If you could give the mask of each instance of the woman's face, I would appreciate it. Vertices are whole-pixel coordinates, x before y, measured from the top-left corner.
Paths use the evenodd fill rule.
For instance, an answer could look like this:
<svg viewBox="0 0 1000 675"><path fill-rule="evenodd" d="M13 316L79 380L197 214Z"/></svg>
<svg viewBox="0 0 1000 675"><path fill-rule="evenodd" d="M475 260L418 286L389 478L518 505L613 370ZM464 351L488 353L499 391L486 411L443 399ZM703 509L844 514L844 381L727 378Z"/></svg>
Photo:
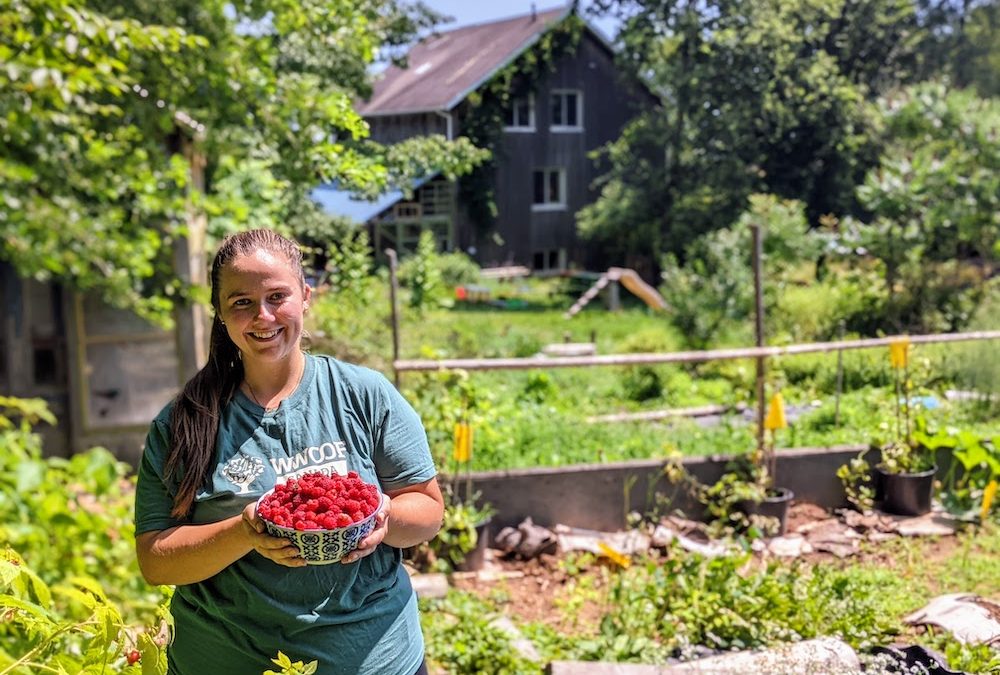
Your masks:
<svg viewBox="0 0 1000 675"><path fill-rule="evenodd" d="M303 285L298 275L284 256L259 248L251 255L238 256L219 271L219 314L229 335L246 360L273 363L294 357L300 350L304 310L311 295L311 288Z"/></svg>

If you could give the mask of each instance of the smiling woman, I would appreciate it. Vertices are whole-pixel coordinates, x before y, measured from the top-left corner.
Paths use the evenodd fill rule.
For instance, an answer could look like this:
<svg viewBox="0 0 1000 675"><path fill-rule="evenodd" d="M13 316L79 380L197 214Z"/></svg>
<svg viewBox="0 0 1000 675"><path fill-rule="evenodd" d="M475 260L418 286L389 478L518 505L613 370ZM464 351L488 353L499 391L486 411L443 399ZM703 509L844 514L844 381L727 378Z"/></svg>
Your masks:
<svg viewBox="0 0 1000 675"><path fill-rule="evenodd" d="M136 500L136 545L140 568L149 583L178 585L170 606L176 632L167 650L171 673L263 673L279 650L295 659L316 662L317 672L406 675L423 672L423 646L415 595L401 564L403 549L433 538L442 523L443 501L421 420L408 403L379 372L302 352L303 317L313 292L304 279L298 245L266 229L229 236L223 243L211 267L212 301L215 312L208 363L152 422L140 466ZM373 531L339 564L311 567L287 539L269 535L254 506L260 496L303 471L357 475L383 493Z"/></svg>

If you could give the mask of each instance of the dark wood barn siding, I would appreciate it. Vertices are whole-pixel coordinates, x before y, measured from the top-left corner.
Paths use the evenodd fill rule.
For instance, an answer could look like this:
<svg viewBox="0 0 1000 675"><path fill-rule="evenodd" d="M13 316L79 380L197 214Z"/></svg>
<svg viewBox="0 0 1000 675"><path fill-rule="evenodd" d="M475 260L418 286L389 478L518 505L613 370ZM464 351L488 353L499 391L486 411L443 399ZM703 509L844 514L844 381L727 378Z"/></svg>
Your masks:
<svg viewBox="0 0 1000 675"><path fill-rule="evenodd" d="M588 156L589 152L618 137L622 128L650 98L647 94L634 94L619 78L610 53L592 36L586 34L577 53L562 60L555 71L541 86L535 95L535 133L505 133L498 155L497 186L498 217L495 229L504 243L502 249L481 235L476 247L482 264L516 263L532 266L535 252L565 249L567 262L583 267L588 261L587 250L575 233L575 213L597 196L590 186L602 171ZM532 211L533 171L542 168L563 168L566 176L566 209L555 211ZM582 131L551 131L551 95L554 90L577 90L582 92Z"/></svg>

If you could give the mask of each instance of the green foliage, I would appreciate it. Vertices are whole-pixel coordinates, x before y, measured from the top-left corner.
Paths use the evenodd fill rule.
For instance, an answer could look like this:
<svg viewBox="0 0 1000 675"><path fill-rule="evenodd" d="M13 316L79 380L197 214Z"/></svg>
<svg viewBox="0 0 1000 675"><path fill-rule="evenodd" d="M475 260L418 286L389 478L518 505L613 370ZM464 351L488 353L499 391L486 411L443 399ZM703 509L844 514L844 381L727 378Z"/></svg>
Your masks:
<svg viewBox="0 0 1000 675"><path fill-rule="evenodd" d="M408 306L420 313L444 297L444 289L442 273L438 263L439 259L436 242L432 232L426 230L421 233L415 253L403 260L399 267L398 276L401 286L409 290Z"/></svg>
<svg viewBox="0 0 1000 675"><path fill-rule="evenodd" d="M837 469L836 475L842 482L847 500L861 512L869 512L874 506L874 498L875 494L870 464L867 460L866 455L868 451L866 449Z"/></svg>
<svg viewBox="0 0 1000 675"><path fill-rule="evenodd" d="M126 654L134 649L141 654L143 673L165 673L166 664L159 636L165 595L143 583L135 561L132 521L132 486L126 465L101 448L67 458L43 458L39 439L31 425L54 420L42 401L0 397L0 539L5 545L0 551L0 633L0 671L13 673L58 672L100 672L101 668L127 671Z"/></svg>
<svg viewBox="0 0 1000 675"><path fill-rule="evenodd" d="M996 102L977 98L972 92L947 90L942 84L929 83L890 95L881 102L889 145L878 167L871 172L857 194L871 216L866 223L851 223L846 233L882 265L887 301L885 323L898 333L907 330L929 332L959 329L968 324L975 307L984 292L984 270L1000 258L1000 225L997 220L1000 202L1000 106ZM961 265L960 259L979 259L980 266Z"/></svg>
<svg viewBox="0 0 1000 675"><path fill-rule="evenodd" d="M290 658L279 650L277 657L271 661L280 667L279 671L266 670L263 675L311 675L315 673L318 665L316 661L312 661L307 664L302 661L292 662Z"/></svg>
<svg viewBox="0 0 1000 675"><path fill-rule="evenodd" d="M748 321L754 313L754 291L751 223L760 226L764 253L762 263L766 306L773 306L801 263L817 258L823 244L822 234L808 231L801 205L794 202L783 202L770 195L753 195L750 200L750 208L730 227L718 229L695 240L685 251L683 261L671 254L663 262L661 293L670 308L670 319L692 347L703 348L719 341L720 334L729 324Z"/></svg>
<svg viewBox="0 0 1000 675"><path fill-rule="evenodd" d="M902 628L896 618L905 607L904 582L887 570L848 569L840 570L825 566L767 564L764 568L746 568L747 557L728 556L709 559L674 551L667 559L636 565L614 579L610 593L610 609L602 625L602 634L609 643L624 635L634 641L644 637L666 651L682 651L689 645L704 645L718 649L748 649L821 636L839 637L858 649L888 642Z"/></svg>
<svg viewBox="0 0 1000 675"><path fill-rule="evenodd" d="M437 263L441 273L442 282L446 287L451 288L462 285L477 284L480 280L480 268L469 256L461 252L442 253L439 257Z"/></svg>
<svg viewBox="0 0 1000 675"><path fill-rule="evenodd" d="M410 6L390 0L356 0L331 9L325 0L230 2L222 0L180 0L168 3L100 0L12 0L0 8L0 135L0 256L14 263L21 275L56 280L97 293L114 306L132 307L148 318L167 323L173 304L186 301L190 292L173 274L172 243L185 233L191 209L204 210L213 239L235 229L265 225L312 235L337 229L309 198L312 186L327 181L369 197L435 171L451 178L471 169L487 155L465 139L419 138L388 148L369 141L367 126L351 105L369 93L370 67L382 48L402 45L441 18L420 5ZM188 177L192 147L211 174L207 194L197 194Z"/></svg>
<svg viewBox="0 0 1000 675"><path fill-rule="evenodd" d="M363 289L369 284L373 266L370 243L367 232L362 229L348 233L338 241L331 243L327 252L327 262L326 266L327 278L331 291L338 294L351 294L357 297L363 295Z"/></svg>
<svg viewBox="0 0 1000 675"><path fill-rule="evenodd" d="M950 454L952 460L947 474L942 481L944 488L943 500L948 508L954 512L971 518L978 516L985 489L990 482L1000 477L1000 434L986 439L978 433L950 426L938 428L930 427L920 418L913 436L914 443L928 452L936 455L943 450Z"/></svg>
<svg viewBox="0 0 1000 675"><path fill-rule="evenodd" d="M442 527L436 536L427 542L418 546L414 554L414 559L423 562L428 571L445 572L453 571L464 562L467 556L476 549L479 539L478 528L489 522L496 510L489 504L480 503L478 494L469 495L464 499L458 499L454 490L450 489L446 491L446 502Z"/></svg>
<svg viewBox="0 0 1000 675"><path fill-rule="evenodd" d="M817 225L822 215L852 213L855 209L854 188L877 157L873 118L867 103L906 74L906 63L913 52L916 15L910 0L882 0L862 6L843 0L803 0L791 3L751 3L711 2L695 5L675 0L599 0L593 4L597 13L613 13L623 20L618 38L620 67L649 79L665 104L632 124L603 151L611 167L599 183L600 199L578 215L580 233L616 256L672 253L679 259L694 240L712 230L731 226L753 192L768 192L803 201L810 224Z"/></svg>
<svg viewBox="0 0 1000 675"><path fill-rule="evenodd" d="M519 655L512 645L513 639L509 633L494 623L499 616L487 606L469 595L452 591L443 599L421 600L421 613L429 664L450 675L503 675L541 673L541 666L530 661Z"/></svg>
<svg viewBox="0 0 1000 675"><path fill-rule="evenodd" d="M383 276L367 276L354 280L348 268L342 277L338 271L331 272L329 289L320 288L314 292L309 314L309 347L318 352L332 355L345 361L364 364L387 373L391 372L392 342L388 280ZM352 258L350 265L363 263L361 258Z"/></svg>

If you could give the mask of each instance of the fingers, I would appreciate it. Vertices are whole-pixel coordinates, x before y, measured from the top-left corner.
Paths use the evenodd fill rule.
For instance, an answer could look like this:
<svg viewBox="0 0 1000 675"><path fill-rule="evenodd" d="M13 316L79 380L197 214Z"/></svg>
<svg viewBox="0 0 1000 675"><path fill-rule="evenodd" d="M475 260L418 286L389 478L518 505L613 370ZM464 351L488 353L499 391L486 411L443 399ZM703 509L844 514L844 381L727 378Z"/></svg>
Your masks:
<svg viewBox="0 0 1000 675"><path fill-rule="evenodd" d="M391 499L385 494L379 511L376 515L376 525L372 532L364 539L360 543L357 548L340 561L344 564L349 564L369 555L374 552L384 539L388 531L389 517L391 509Z"/></svg>
<svg viewBox="0 0 1000 675"><path fill-rule="evenodd" d="M252 548L266 558L276 563L291 567L300 567L305 565L306 561L302 558L298 549L291 541L282 537L275 537L268 534L261 519L256 514L254 504L250 504L242 513L242 519L245 531Z"/></svg>

